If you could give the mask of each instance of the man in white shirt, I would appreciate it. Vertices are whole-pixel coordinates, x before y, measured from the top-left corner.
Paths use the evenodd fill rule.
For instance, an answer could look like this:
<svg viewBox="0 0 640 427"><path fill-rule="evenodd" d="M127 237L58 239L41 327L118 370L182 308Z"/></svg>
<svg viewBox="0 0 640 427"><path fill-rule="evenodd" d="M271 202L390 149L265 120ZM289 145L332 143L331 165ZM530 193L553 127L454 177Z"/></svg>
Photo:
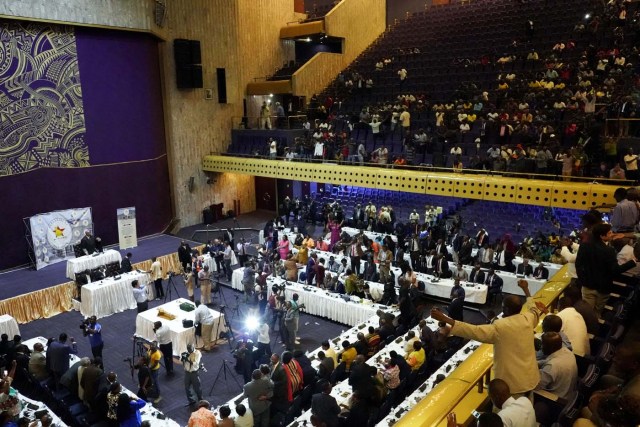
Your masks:
<svg viewBox="0 0 640 427"><path fill-rule="evenodd" d="M566 297L562 297L559 301L559 311L556 315L562 319L562 327L561 332L565 334L571 343L573 351L576 355L583 356L590 354L590 344L586 324L582 316L572 305L572 301Z"/></svg>
<svg viewBox="0 0 640 427"><path fill-rule="evenodd" d="M269 158L275 160L277 156L277 143L273 138L269 138Z"/></svg>
<svg viewBox="0 0 640 427"><path fill-rule="evenodd" d="M504 380L497 378L489 382L488 392L491 400L495 407L499 409L498 413L505 427L537 427L535 412L531 401L525 396L514 398L511 394L509 386Z"/></svg>
<svg viewBox="0 0 640 427"><path fill-rule="evenodd" d="M134 280L132 283L134 299L136 300L137 308L137 312L140 313L148 309L148 303L146 291L146 284L140 284L138 280Z"/></svg>
<svg viewBox="0 0 640 427"><path fill-rule="evenodd" d="M158 347L162 354L164 359L165 367L167 374L172 375L174 371L173 370L173 350L171 338L171 332L168 326L164 325L159 321L155 321L153 330L156 336L156 340L158 344Z"/></svg>
<svg viewBox="0 0 640 427"><path fill-rule="evenodd" d="M196 306L194 324L201 324L201 336L203 340L203 344L202 349L205 351L211 351L211 339L213 331L214 322L214 318L209 309L205 304L201 304L200 299L195 301Z"/></svg>
<svg viewBox="0 0 640 427"><path fill-rule="evenodd" d="M553 332L547 332L542 335L542 347L543 353L547 356L540 368L540 381L536 389L548 391L564 399L570 399L576 390L578 375L577 363L574 354L564 346L560 334Z"/></svg>

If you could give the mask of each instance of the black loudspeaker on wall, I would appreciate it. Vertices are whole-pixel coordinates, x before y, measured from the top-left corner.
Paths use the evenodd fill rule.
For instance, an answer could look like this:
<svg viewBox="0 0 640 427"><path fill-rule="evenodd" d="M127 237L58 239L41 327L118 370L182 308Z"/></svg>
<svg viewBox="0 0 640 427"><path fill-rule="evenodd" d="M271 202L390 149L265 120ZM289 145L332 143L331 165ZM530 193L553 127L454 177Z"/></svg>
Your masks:
<svg viewBox="0 0 640 427"><path fill-rule="evenodd" d="M176 68L176 81L178 89L203 88L203 83L202 72L201 59L200 42L195 40L174 39L174 57Z"/></svg>
<svg viewBox="0 0 640 427"><path fill-rule="evenodd" d="M218 99L218 103L227 103L227 99L226 76L226 70L223 68L217 68L216 71L217 77Z"/></svg>

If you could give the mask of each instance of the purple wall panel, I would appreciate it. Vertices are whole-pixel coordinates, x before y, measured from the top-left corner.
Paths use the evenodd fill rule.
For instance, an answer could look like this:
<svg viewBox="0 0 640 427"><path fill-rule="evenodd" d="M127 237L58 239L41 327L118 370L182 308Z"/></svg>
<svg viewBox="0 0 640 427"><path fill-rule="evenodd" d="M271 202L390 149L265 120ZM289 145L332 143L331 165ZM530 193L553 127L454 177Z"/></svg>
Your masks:
<svg viewBox="0 0 640 427"><path fill-rule="evenodd" d="M40 169L29 173L0 177L0 217L4 225L0 245L0 270L29 262L22 218L39 213L62 209L87 206L92 208L96 234L102 237L106 244L117 243L116 208L136 205L138 235L143 236L162 231L171 219L170 185L166 152L157 41L145 34L77 28L77 43L86 125L86 138L92 167L71 169ZM142 162L99 166L99 164L128 162Z"/></svg>
<svg viewBox="0 0 640 427"><path fill-rule="evenodd" d="M154 158L166 152L163 119L162 99L157 40L145 34L81 28L76 28L76 39L85 112L86 136L92 165L103 163L119 162L132 160Z"/></svg>

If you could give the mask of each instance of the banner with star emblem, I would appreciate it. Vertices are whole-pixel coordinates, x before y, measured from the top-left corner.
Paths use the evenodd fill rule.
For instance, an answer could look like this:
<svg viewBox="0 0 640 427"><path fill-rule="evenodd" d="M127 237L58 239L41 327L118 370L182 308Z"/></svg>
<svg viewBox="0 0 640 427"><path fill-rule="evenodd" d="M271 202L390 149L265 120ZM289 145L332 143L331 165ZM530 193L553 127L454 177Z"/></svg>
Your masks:
<svg viewBox="0 0 640 427"><path fill-rule="evenodd" d="M76 208L35 215L29 218L30 227L36 264L37 269L75 257L73 246L80 242L86 230L93 232L92 212L90 208Z"/></svg>

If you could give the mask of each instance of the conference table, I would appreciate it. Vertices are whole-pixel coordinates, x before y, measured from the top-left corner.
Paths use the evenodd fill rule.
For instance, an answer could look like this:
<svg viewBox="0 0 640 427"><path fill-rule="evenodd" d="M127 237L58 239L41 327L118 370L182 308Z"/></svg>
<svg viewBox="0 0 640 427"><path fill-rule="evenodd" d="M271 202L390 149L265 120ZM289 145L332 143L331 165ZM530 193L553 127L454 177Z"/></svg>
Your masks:
<svg viewBox="0 0 640 427"><path fill-rule="evenodd" d="M273 285L285 285L285 295L288 299L292 299L293 294L297 293L299 297L298 303L305 305L304 313L323 317L343 324L354 325L360 323L373 315L378 309L389 310L388 306L374 303L369 300L365 300L356 296L342 295L312 286L288 281L272 276L267 279L267 289L270 296L273 291ZM234 270L232 277L232 288L243 292L242 278L244 273L244 267Z"/></svg>
<svg viewBox="0 0 640 427"><path fill-rule="evenodd" d="M11 341L15 335L20 335L19 327L16 320L12 316L5 314L0 316L0 334L7 334L7 335Z"/></svg>
<svg viewBox="0 0 640 427"><path fill-rule="evenodd" d="M149 283L149 277L146 272L136 271L121 274L118 279L111 277L82 286L81 291L81 297L80 310L84 317L95 316L99 318L130 309L135 309L137 305L133 295L132 284L133 280L138 280L141 285L147 285L145 289L148 301L155 299L155 290L153 285Z"/></svg>
<svg viewBox="0 0 640 427"><path fill-rule="evenodd" d="M151 402L149 402L140 410L142 421L149 421L153 427L179 427L178 423L172 419L167 417L160 411L155 408ZM22 342L32 351L35 343L42 343L46 354L47 346L47 338L40 336L26 340ZM49 411L54 419L53 425L61 426L65 426L53 412ZM70 366L71 366L80 361L80 357L74 354L70 355ZM131 396L136 396L136 394L129 390L121 382L122 392L123 392ZM45 406L40 402L36 402L33 404Z"/></svg>
<svg viewBox="0 0 640 427"><path fill-rule="evenodd" d="M72 280L75 280L75 274L86 270L90 270L112 263L116 262L120 263L122 259L120 252L109 248L102 253L96 253L68 260L66 267L66 277Z"/></svg>
<svg viewBox="0 0 640 427"><path fill-rule="evenodd" d="M188 344L195 344L196 340L195 331L194 327L183 328L183 320L189 320L194 321L195 317L195 310L186 312L180 308L180 304L185 302L194 305L189 299L179 298L138 314L136 318L136 336L140 337L148 341L153 341L157 339L153 330L155 321L160 321L163 325L167 325L170 329L173 346L173 355L177 356L186 351ZM227 330L224 320L224 314L211 309L209 309L214 318L214 322L212 330L212 342L219 336L219 332L226 332ZM159 316L160 310L176 317L172 320Z"/></svg>
<svg viewBox="0 0 640 427"><path fill-rule="evenodd" d="M530 291L533 296L547 281L543 279L536 279L532 277L527 277L506 271L496 270L496 275L503 279L503 292L506 293L524 296L524 293L521 288L517 284L519 280L524 279L528 282ZM463 268L469 276L473 268L474 267L468 265L463 265ZM457 268L453 262L449 262L450 269L452 272ZM485 279L489 269L483 268L481 270L485 272Z"/></svg>
<svg viewBox="0 0 640 427"><path fill-rule="evenodd" d="M366 237L371 240L377 240L382 241L386 236L390 236L393 241L397 243L397 236L394 234L374 232L375 231L361 230L356 228L350 227L342 227L341 231L350 235L351 236L362 233Z"/></svg>
<svg viewBox="0 0 640 427"><path fill-rule="evenodd" d="M19 416L21 418L27 418L30 424L33 422L39 422L35 426L40 426L38 415L43 416L45 411L52 417L52 426L61 427L65 427L68 425L63 422L61 418L45 404L42 402L31 399L19 392L18 391L17 397L20 402L21 410Z"/></svg>

